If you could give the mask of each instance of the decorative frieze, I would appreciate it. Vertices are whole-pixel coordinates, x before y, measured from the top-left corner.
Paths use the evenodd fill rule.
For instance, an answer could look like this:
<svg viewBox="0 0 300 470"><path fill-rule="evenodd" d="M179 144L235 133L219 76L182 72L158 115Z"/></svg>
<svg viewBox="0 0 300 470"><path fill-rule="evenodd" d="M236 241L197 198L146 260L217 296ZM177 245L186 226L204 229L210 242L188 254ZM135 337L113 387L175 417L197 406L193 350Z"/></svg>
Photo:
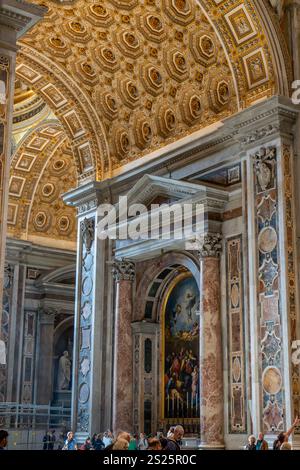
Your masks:
<svg viewBox="0 0 300 470"><path fill-rule="evenodd" d="M266 137L268 137L275 134L280 131L280 126L276 124L271 124L267 126L259 129L258 129L246 136L241 139L241 143L244 145L250 144L254 142L256 142Z"/></svg>

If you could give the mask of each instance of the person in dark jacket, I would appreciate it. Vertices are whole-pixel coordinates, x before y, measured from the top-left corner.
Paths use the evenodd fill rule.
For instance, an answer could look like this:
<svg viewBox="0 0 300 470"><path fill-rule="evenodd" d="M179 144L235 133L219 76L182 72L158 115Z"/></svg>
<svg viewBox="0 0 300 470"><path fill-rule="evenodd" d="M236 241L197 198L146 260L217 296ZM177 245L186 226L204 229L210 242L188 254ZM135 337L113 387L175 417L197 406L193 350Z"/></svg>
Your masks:
<svg viewBox="0 0 300 470"><path fill-rule="evenodd" d="M94 448L94 446L97 436L97 433L94 433L91 439L91 443Z"/></svg>
<svg viewBox="0 0 300 470"><path fill-rule="evenodd" d="M51 434L50 432L49 435L48 450L54 450L54 447L56 440L55 430L52 430Z"/></svg>
<svg viewBox="0 0 300 470"><path fill-rule="evenodd" d="M99 451L104 449L105 447L104 443L102 439L102 435L100 434L98 434L95 440L93 445L94 449L94 450Z"/></svg>
<svg viewBox="0 0 300 470"><path fill-rule="evenodd" d="M43 450L49 450L49 447L51 439L51 435L50 431L46 431L44 436L43 439Z"/></svg>
<svg viewBox="0 0 300 470"><path fill-rule="evenodd" d="M8 436L9 436L8 432L4 430L0 430L0 451L2 450L6 450L6 449L8 442Z"/></svg>

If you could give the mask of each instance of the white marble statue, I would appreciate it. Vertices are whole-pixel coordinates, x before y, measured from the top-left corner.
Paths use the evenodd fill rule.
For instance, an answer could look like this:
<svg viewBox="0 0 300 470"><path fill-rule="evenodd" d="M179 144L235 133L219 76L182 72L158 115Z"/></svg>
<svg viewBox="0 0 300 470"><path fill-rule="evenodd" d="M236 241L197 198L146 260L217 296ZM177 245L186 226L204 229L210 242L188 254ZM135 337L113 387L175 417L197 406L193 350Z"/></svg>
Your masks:
<svg viewBox="0 0 300 470"><path fill-rule="evenodd" d="M69 358L69 355L68 351L64 351L63 355L61 356L59 360L58 371L58 378L57 382L58 390L68 390L70 385L71 377L71 362Z"/></svg>

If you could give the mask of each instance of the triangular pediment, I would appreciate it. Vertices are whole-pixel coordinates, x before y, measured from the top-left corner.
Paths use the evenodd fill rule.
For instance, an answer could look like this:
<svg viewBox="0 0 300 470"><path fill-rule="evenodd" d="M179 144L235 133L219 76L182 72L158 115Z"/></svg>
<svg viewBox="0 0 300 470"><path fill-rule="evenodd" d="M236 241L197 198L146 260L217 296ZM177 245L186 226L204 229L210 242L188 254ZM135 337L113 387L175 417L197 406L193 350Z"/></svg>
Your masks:
<svg viewBox="0 0 300 470"><path fill-rule="evenodd" d="M209 187L202 184L197 184L169 178L150 175L144 175L129 191L126 195L127 197L127 204L142 204L148 207L151 204L171 204L179 201L188 200L197 196L200 199L210 198L225 202L228 198L228 193L223 190Z"/></svg>
<svg viewBox="0 0 300 470"><path fill-rule="evenodd" d="M195 184L163 177L148 175L144 175L131 189L127 194L127 198L128 204L144 204L146 207L153 203L170 203L191 197L198 193L207 191L205 187L200 185Z"/></svg>

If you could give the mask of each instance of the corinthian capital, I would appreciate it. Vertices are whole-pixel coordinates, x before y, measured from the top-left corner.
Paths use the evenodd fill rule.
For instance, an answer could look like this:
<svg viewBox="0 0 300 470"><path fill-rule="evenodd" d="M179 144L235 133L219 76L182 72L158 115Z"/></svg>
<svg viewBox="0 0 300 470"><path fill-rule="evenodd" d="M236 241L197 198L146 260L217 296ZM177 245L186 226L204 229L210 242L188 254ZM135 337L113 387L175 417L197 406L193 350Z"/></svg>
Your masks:
<svg viewBox="0 0 300 470"><path fill-rule="evenodd" d="M206 258L210 257L217 258L220 256L222 249L222 238L221 234L207 234L202 237L200 242L199 257L202 258Z"/></svg>
<svg viewBox="0 0 300 470"><path fill-rule="evenodd" d="M116 281L120 281L125 280L134 281L135 277L135 266L133 262L126 260L122 259L121 261L115 260L117 261L114 261L112 270L114 278Z"/></svg>

